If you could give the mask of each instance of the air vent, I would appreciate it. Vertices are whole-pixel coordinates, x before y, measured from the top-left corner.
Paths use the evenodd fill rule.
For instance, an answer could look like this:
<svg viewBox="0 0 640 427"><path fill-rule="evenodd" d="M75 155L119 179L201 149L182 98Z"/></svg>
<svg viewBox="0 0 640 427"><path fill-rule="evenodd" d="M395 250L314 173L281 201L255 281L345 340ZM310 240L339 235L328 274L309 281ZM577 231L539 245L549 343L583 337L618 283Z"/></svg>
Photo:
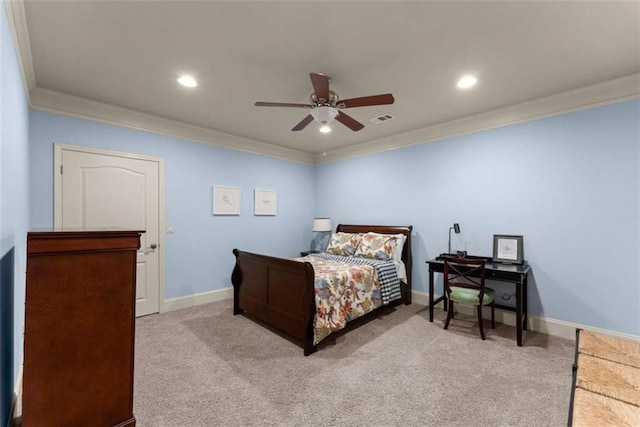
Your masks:
<svg viewBox="0 0 640 427"><path fill-rule="evenodd" d="M395 117L389 114L386 114L375 118L369 119L372 122L377 124L394 119L395 119Z"/></svg>

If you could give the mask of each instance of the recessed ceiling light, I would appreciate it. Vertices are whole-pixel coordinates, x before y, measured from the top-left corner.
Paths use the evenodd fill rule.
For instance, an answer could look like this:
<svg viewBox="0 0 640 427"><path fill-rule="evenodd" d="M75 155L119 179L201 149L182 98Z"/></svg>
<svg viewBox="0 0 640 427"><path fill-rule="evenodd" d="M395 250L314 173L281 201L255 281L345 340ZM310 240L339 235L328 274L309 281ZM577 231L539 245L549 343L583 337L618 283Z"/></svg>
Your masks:
<svg viewBox="0 0 640 427"><path fill-rule="evenodd" d="M327 125L324 125L319 129L321 133L329 133L331 132L331 128Z"/></svg>
<svg viewBox="0 0 640 427"><path fill-rule="evenodd" d="M457 87L462 89L466 89L471 87L474 86L477 82L477 78L471 75L466 75L461 78L457 83Z"/></svg>
<svg viewBox="0 0 640 427"><path fill-rule="evenodd" d="M177 80L180 84L186 87L192 88L197 86L198 84L196 80L191 76L187 75L180 76Z"/></svg>

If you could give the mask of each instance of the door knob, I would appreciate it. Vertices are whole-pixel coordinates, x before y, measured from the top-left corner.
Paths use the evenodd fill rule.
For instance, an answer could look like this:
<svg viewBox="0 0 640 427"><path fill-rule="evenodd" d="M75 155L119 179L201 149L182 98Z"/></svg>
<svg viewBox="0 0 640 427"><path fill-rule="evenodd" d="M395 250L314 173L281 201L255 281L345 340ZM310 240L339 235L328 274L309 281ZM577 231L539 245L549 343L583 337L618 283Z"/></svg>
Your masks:
<svg viewBox="0 0 640 427"><path fill-rule="evenodd" d="M150 247L153 251L154 250L158 247L156 243L152 243L151 245L150 243Z"/></svg>

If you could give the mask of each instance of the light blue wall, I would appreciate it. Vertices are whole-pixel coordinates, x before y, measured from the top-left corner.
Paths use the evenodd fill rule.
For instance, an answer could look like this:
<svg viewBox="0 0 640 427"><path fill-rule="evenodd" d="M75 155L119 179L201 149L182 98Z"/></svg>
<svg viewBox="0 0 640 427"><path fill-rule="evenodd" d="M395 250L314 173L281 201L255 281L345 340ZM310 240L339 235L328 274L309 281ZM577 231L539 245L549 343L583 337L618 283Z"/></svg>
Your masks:
<svg viewBox="0 0 640 427"><path fill-rule="evenodd" d="M162 157L166 163L166 224L173 225L174 233L166 235L166 264L165 297L172 298L210 291L231 286L230 277L234 263L232 248L289 257L298 256L300 251L308 248L312 235L314 172L313 166L272 158L190 141L32 110L30 114L31 226L36 227L52 227L53 220L53 143L57 142ZM241 187L242 216L212 216L212 185ZM277 216L253 216L253 188L277 190Z"/></svg>
<svg viewBox="0 0 640 427"><path fill-rule="evenodd" d="M452 249L466 250L471 254L492 256L492 234L524 234L524 254L534 270L529 290L529 312L536 315L640 336L640 211L640 128L640 102L636 100L372 155L321 165L316 168L316 202L337 223L414 224L414 289L427 292L427 272L425 261L447 251L448 229L455 222L460 223L462 234L453 238ZM510 288L493 283L502 295Z"/></svg>
<svg viewBox="0 0 640 427"><path fill-rule="evenodd" d="M556 319L636 335L640 335L640 226L640 168L639 101L632 101L455 138L313 167L193 142L35 111L30 114L31 152L31 226L51 227L53 219L52 167L53 141L160 156L166 158L166 223L174 226L175 234L167 235L166 299L230 286L229 273L234 263L229 251L234 247L281 256L293 256L307 247L312 236L308 226L313 215L330 216L335 223L414 224L414 288L426 292L426 269L424 261L446 251L449 225L459 221L463 233L453 238L453 248L491 257L493 234L524 234L525 256L534 269L529 292L530 313ZM242 187L243 213L241 217L211 217L211 186L215 184ZM252 188L277 189L279 208L277 218L252 216ZM493 282L502 297L510 292L510 287ZM607 264L623 258L613 275Z"/></svg>
<svg viewBox="0 0 640 427"><path fill-rule="evenodd" d="M13 370L7 383L3 372L0 419L0 423L4 423L11 397L6 395L5 387L13 389L21 360L23 347L22 334L24 322L26 233L29 225L28 172L28 104L4 4L0 4L0 128L0 256L2 268L0 286L2 286L0 304L4 311L13 304L13 342L6 344L3 331L1 354L3 371L13 348L13 363L9 362ZM6 300L13 294L13 302Z"/></svg>

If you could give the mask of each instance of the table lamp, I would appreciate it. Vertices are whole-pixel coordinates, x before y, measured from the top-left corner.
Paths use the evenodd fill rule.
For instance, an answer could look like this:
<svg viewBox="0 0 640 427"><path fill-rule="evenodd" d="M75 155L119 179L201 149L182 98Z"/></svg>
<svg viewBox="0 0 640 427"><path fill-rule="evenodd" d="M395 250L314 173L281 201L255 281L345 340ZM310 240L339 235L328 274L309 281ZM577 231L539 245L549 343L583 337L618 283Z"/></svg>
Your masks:
<svg viewBox="0 0 640 427"><path fill-rule="evenodd" d="M460 232L460 228L458 223L454 223L452 227L449 228L449 233L448 252L446 253L451 254L451 230L455 230L453 231L457 234L461 233Z"/></svg>
<svg viewBox="0 0 640 427"><path fill-rule="evenodd" d="M323 252L327 248L332 229L331 218L313 218L312 230L317 233L313 240L312 240L310 249L314 252Z"/></svg>

